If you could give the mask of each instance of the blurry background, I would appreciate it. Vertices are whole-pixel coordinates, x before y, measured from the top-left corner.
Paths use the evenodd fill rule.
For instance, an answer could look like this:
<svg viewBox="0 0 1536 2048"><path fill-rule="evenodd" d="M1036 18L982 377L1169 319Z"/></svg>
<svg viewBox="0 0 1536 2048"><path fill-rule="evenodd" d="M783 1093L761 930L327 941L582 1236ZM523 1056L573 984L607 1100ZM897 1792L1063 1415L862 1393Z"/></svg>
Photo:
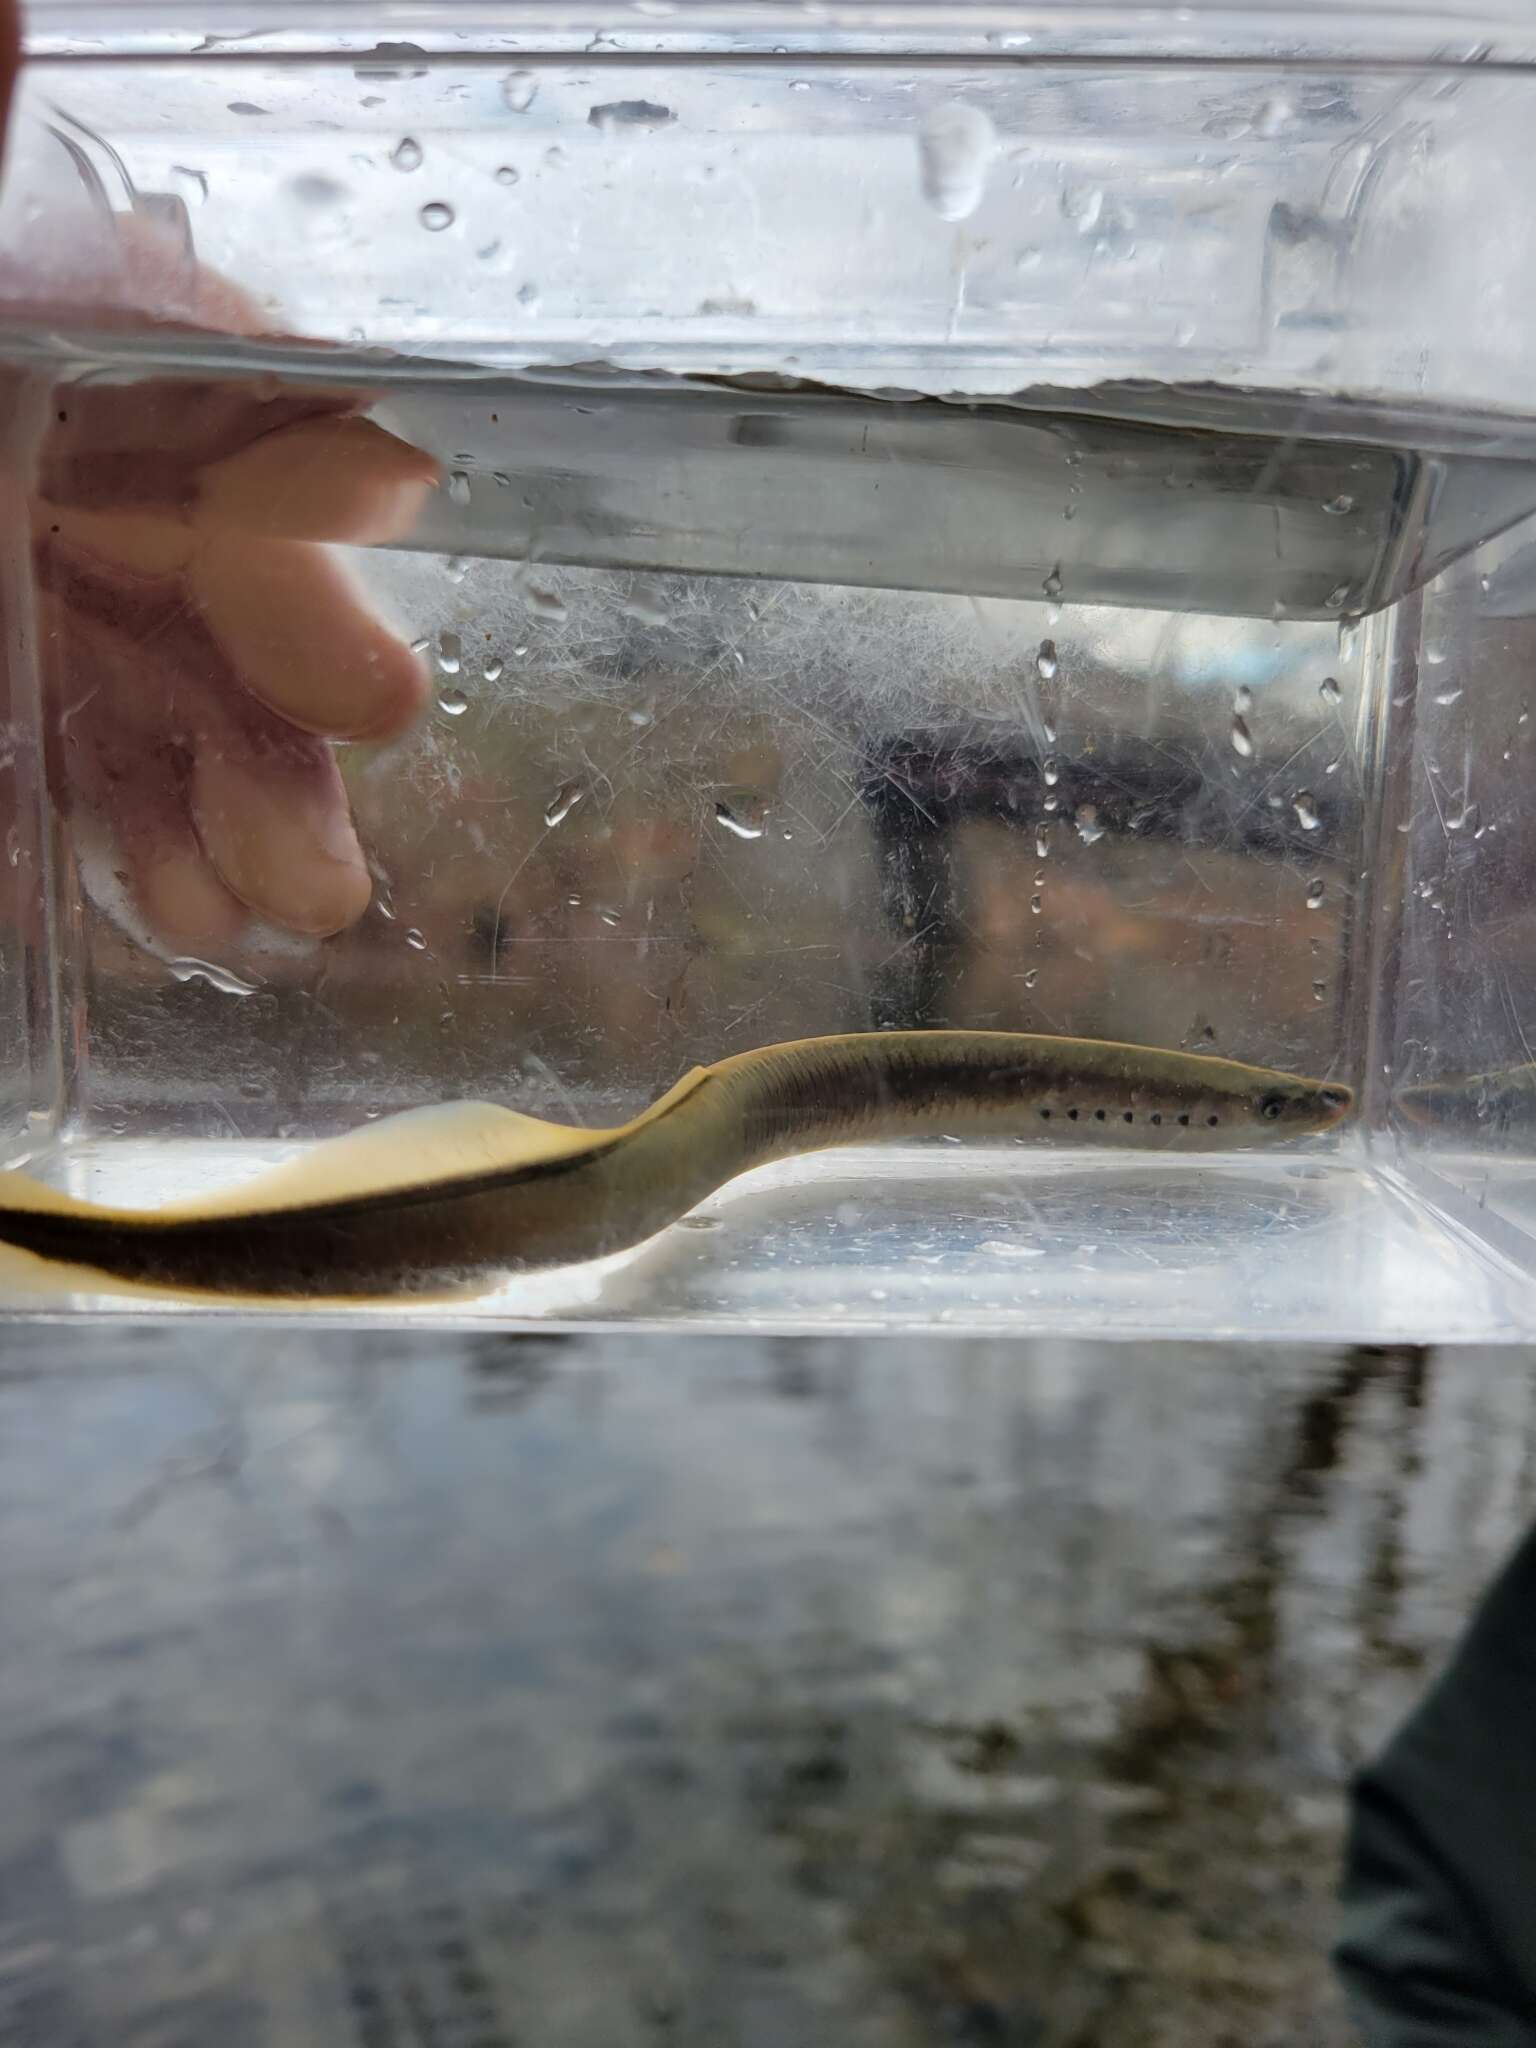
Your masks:
<svg viewBox="0 0 1536 2048"><path fill-rule="evenodd" d="M14 1331L0 1356L0 2041L28 2048L715 2048L1342 2048L1349 2039L1326 1968L1345 1778L1420 1691L1536 1502L1536 1376L1530 1354L1003 1343L692 1341L220 1332L218 1367L200 1330Z"/></svg>
<svg viewBox="0 0 1536 2048"><path fill-rule="evenodd" d="M434 668L435 705L421 727L394 747L345 749L347 775L377 877L373 906L353 933L284 958L240 957L170 971L89 912L81 938L82 1104L91 1133L143 1123L213 1137L286 1135L417 1101L480 1094L576 1122L633 1113L693 1063L812 1032L945 1024L1127 1037L1326 1074L1366 1012L1344 973L1368 827L1372 720L1359 651L1368 629L715 577L655 576L388 552L359 563Z"/></svg>

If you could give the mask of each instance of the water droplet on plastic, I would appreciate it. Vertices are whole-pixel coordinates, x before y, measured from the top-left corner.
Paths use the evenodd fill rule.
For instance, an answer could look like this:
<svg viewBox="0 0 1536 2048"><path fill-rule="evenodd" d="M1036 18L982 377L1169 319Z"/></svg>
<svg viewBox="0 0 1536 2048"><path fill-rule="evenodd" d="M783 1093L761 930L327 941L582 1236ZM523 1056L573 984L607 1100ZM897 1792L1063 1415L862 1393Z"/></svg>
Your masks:
<svg viewBox="0 0 1536 2048"><path fill-rule="evenodd" d="M1060 776L1059 764L1055 756L1051 756L1046 758L1042 765L1042 775L1044 783L1048 788L1053 787L1059 782Z"/></svg>
<svg viewBox="0 0 1536 2048"><path fill-rule="evenodd" d="M505 664L503 659L499 656L493 656L484 663L482 673L484 680L488 683L494 683L499 681L504 672Z"/></svg>
<svg viewBox="0 0 1536 2048"><path fill-rule="evenodd" d="M533 74L526 70L513 70L502 80L502 94L504 102L510 111L520 114L525 113L531 108L537 96L538 84Z"/></svg>
<svg viewBox="0 0 1536 2048"><path fill-rule="evenodd" d="M242 977L231 970L215 963L191 956L180 956L168 962L168 969L173 979L182 984L200 980L222 993L237 996L256 994L261 984Z"/></svg>
<svg viewBox="0 0 1536 2048"><path fill-rule="evenodd" d="M1057 563L1043 580L1042 589L1046 597L1053 600L1061 595L1064 586L1059 563Z"/></svg>
<svg viewBox="0 0 1536 2048"><path fill-rule="evenodd" d="M1234 691L1233 702L1233 711L1240 715L1246 715L1252 708L1253 700L1251 688L1243 684Z"/></svg>
<svg viewBox="0 0 1536 2048"><path fill-rule="evenodd" d="M559 145L555 144L550 146L544 151L543 162L548 168L557 169L563 168L567 161L566 151Z"/></svg>
<svg viewBox="0 0 1536 2048"><path fill-rule="evenodd" d="M1346 584L1339 584L1330 591L1325 601L1328 610L1338 610L1342 608L1350 596L1350 587Z"/></svg>
<svg viewBox="0 0 1536 2048"><path fill-rule="evenodd" d="M1038 859L1043 860L1048 859L1049 849L1049 838L1047 828L1043 825L1037 828L1035 839L1035 848Z"/></svg>
<svg viewBox="0 0 1536 2048"><path fill-rule="evenodd" d="M1309 832L1320 829L1321 821L1317 811L1315 798L1310 791L1303 789L1295 792L1291 798L1292 808L1297 820L1302 829Z"/></svg>
<svg viewBox="0 0 1536 2048"><path fill-rule="evenodd" d="M1342 692L1337 679L1328 675L1319 685L1318 694L1324 703L1331 708L1336 706L1341 702Z"/></svg>
<svg viewBox="0 0 1536 2048"><path fill-rule="evenodd" d="M1038 968L1032 968L1024 972L1022 979L1026 988L1032 989L1037 985L1040 971Z"/></svg>
<svg viewBox="0 0 1536 2048"><path fill-rule="evenodd" d="M1063 217L1077 228L1079 233L1086 235L1096 228L1103 214L1104 194L1100 188L1088 186L1068 186L1061 194L1060 209Z"/></svg>
<svg viewBox="0 0 1536 2048"><path fill-rule="evenodd" d="M619 926L622 920L622 913L613 907L599 907L597 914L601 922L606 926L613 928Z"/></svg>
<svg viewBox="0 0 1536 2048"><path fill-rule="evenodd" d="M7 830L5 837L5 846L8 865L13 868L18 867L20 856L20 840L18 827L13 823Z"/></svg>
<svg viewBox="0 0 1536 2048"><path fill-rule="evenodd" d="M540 297L538 286L530 280L524 283L519 289L516 295L519 303L526 308L532 308L538 305Z"/></svg>
<svg viewBox="0 0 1536 2048"><path fill-rule="evenodd" d="M1099 821L1097 807L1090 803L1078 806L1074 821L1076 830L1086 845L1094 845L1105 836L1105 829Z"/></svg>
<svg viewBox="0 0 1536 2048"><path fill-rule="evenodd" d="M439 693L437 701L439 708L445 715L456 718L465 714L469 707L469 699L461 689L452 687Z"/></svg>
<svg viewBox="0 0 1536 2048"><path fill-rule="evenodd" d="M659 589L649 582L636 581L621 608L623 616L639 623L658 628L670 624L670 615L661 599Z"/></svg>
<svg viewBox="0 0 1536 2048"><path fill-rule="evenodd" d="M1340 494L1324 503L1323 508L1325 513L1334 516L1344 516L1354 510L1355 501L1353 497L1347 494Z"/></svg>
<svg viewBox="0 0 1536 2048"><path fill-rule="evenodd" d="M455 217L452 207L440 200L426 203L420 210L418 216L421 225L429 232L440 232L452 225Z"/></svg>
<svg viewBox="0 0 1536 2048"><path fill-rule="evenodd" d="M1032 896L1030 903L1030 910L1033 915L1040 915L1043 911L1043 896L1038 893Z"/></svg>
<svg viewBox="0 0 1536 2048"><path fill-rule="evenodd" d="M525 600L529 610L539 617L554 623L564 623L568 617L568 607L558 594L543 587L529 585L524 592Z"/></svg>
<svg viewBox="0 0 1536 2048"><path fill-rule="evenodd" d="M1052 680L1058 672L1058 657L1055 641L1047 639L1041 642L1036 658L1036 666L1037 672L1042 680Z"/></svg>
<svg viewBox="0 0 1536 2048"><path fill-rule="evenodd" d="M765 828L764 824L742 816L724 800L717 800L714 812L716 820L726 831L743 840L757 840L763 837Z"/></svg>
<svg viewBox="0 0 1536 2048"><path fill-rule="evenodd" d="M562 785L544 811L544 825L551 830L558 827L584 799L586 794L585 787L578 781L571 781Z"/></svg>
<svg viewBox="0 0 1536 2048"><path fill-rule="evenodd" d="M1233 714L1230 730L1230 740L1233 750L1242 758L1248 759L1254 756L1255 748L1250 729L1244 717L1240 714Z"/></svg>
<svg viewBox="0 0 1536 2048"><path fill-rule="evenodd" d="M421 931L413 927L406 930L404 936L406 945L415 951L426 951L427 943Z"/></svg>
<svg viewBox="0 0 1536 2048"><path fill-rule="evenodd" d="M1059 807L1060 799L1054 792L1043 797L1042 808L1046 813L1055 813Z"/></svg>
<svg viewBox="0 0 1536 2048"><path fill-rule="evenodd" d="M951 102L935 109L924 121L918 136L920 184L924 200L944 221L960 221L973 213L983 197L996 145L995 130L985 111L962 102Z"/></svg>
<svg viewBox="0 0 1536 2048"><path fill-rule="evenodd" d="M462 647L460 637L457 632L446 629L439 633L438 646L438 663L445 674L454 675L459 673L462 660Z"/></svg>
<svg viewBox="0 0 1536 2048"><path fill-rule="evenodd" d="M499 166L495 174L496 182L505 187L515 186L520 180L520 174L516 167L509 164Z"/></svg>
<svg viewBox="0 0 1536 2048"><path fill-rule="evenodd" d="M390 154L390 162L397 171L409 173L418 169L423 161L423 151L419 143L412 136L404 136Z"/></svg>
<svg viewBox="0 0 1536 2048"><path fill-rule="evenodd" d="M471 490L469 476L462 470L454 470L449 476L447 489L450 502L462 507L469 506L471 499Z"/></svg>
<svg viewBox="0 0 1536 2048"><path fill-rule="evenodd" d="M468 557L456 555L444 559L444 572L448 581L456 585L462 583L472 565Z"/></svg>
<svg viewBox="0 0 1536 2048"><path fill-rule="evenodd" d="M1314 877L1308 884L1305 902L1308 910L1316 910L1322 906L1325 892L1324 883L1320 877Z"/></svg>
<svg viewBox="0 0 1536 2048"><path fill-rule="evenodd" d="M1312 992L1314 1001L1318 1003L1325 1001L1327 993L1327 983L1323 980L1317 980L1312 983Z"/></svg>
<svg viewBox="0 0 1536 2048"><path fill-rule="evenodd" d="M1443 707L1450 707L1459 701L1463 694L1462 688L1458 686L1435 693L1434 699L1435 705Z"/></svg>

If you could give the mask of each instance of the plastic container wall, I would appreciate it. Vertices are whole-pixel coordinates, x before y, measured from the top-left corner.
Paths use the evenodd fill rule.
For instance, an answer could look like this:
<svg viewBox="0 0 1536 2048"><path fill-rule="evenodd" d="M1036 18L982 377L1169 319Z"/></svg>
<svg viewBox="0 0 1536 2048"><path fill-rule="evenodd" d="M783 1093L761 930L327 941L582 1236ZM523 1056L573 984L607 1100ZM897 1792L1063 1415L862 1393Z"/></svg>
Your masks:
<svg viewBox="0 0 1536 2048"><path fill-rule="evenodd" d="M1112 1038L1235 1058L1356 1087L1358 1117L1325 1138L1190 1157L1061 1141L911 1145L823 1155L743 1181L634 1254L508 1281L417 1313L792 1327L838 1325L1377 1337L1527 1334L1524 1066L1521 557L1536 496L1525 389L1528 74L1460 52L1297 49L1270 63L1210 32L1103 50L989 20L925 51L886 32L619 31L605 38L474 32L329 52L280 35L189 53L63 45L29 76L3 226L13 476L34 514L8 527L7 632L19 807L4 1000L16 1018L12 1156L73 1190L144 1204L209 1188L402 1107L473 1097L580 1124L633 1115L695 1062L816 1033L943 1025ZM50 570L51 510L194 456L199 422L249 420L245 438L338 395L435 459L444 477L413 530L343 559L431 671L431 703L406 736L339 752L375 888L365 913L333 938L245 928L214 953L159 944L135 911L118 784L91 771L153 707L101 652L102 618ZM195 609L147 558L114 559L113 646L148 677ZM6 1274L16 1304L126 1305L109 1291L32 1266ZM210 313L210 267L246 293L239 322Z"/></svg>

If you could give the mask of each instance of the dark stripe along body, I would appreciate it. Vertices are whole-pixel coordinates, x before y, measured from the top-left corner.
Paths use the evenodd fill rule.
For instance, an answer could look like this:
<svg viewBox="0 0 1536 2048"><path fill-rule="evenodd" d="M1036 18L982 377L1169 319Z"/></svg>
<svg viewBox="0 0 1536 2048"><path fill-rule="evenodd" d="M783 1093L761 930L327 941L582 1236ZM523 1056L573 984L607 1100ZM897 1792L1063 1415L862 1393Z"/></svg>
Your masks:
<svg viewBox="0 0 1536 2048"><path fill-rule="evenodd" d="M181 1292L316 1297L395 1293L439 1281L568 1263L632 1247L676 1220L727 1181L754 1166L823 1148L902 1138L1038 1136L1060 1142L1188 1151L1297 1138L1335 1125L1351 1107L1350 1089L1222 1059L1110 1042L1011 1033L927 1031L843 1035L762 1048L692 1071L648 1111L616 1129L582 1130L538 1121L492 1105L464 1103L406 1113L312 1148L303 1158L228 1193L148 1211L109 1209L60 1195L19 1174L0 1175L0 1241L54 1260Z"/></svg>

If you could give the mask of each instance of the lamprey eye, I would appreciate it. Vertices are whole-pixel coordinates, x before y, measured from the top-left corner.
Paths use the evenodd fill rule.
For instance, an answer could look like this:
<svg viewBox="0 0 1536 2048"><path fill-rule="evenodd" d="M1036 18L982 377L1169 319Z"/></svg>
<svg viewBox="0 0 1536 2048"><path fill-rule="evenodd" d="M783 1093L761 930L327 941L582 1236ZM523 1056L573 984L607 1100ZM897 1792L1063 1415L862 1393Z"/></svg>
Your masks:
<svg viewBox="0 0 1536 2048"><path fill-rule="evenodd" d="M1283 1095L1276 1093L1264 1097L1259 1105L1259 1113L1265 1120L1276 1120L1283 1116L1286 1106L1286 1099Z"/></svg>

